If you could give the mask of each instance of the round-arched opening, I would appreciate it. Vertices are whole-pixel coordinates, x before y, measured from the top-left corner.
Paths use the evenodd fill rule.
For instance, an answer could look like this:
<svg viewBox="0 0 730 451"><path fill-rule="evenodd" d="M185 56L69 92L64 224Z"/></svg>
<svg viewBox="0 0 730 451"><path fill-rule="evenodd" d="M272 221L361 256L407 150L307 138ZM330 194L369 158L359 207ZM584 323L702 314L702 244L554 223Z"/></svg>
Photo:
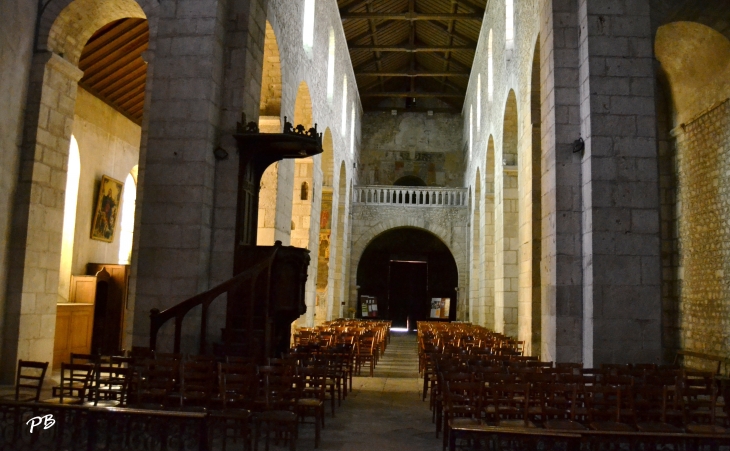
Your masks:
<svg viewBox="0 0 730 451"><path fill-rule="evenodd" d="M419 177L412 175L407 175L409 176L404 176L395 181L393 185L397 186L423 187L428 185Z"/></svg>
<svg viewBox="0 0 730 451"><path fill-rule="evenodd" d="M415 228L399 228L386 231L373 239L365 249L357 267L358 302L356 317L374 317L392 320L394 327L406 327L414 331L418 321L433 320L454 320L456 316L456 289L458 282L458 272L456 262L450 250L438 237L427 231Z"/></svg>

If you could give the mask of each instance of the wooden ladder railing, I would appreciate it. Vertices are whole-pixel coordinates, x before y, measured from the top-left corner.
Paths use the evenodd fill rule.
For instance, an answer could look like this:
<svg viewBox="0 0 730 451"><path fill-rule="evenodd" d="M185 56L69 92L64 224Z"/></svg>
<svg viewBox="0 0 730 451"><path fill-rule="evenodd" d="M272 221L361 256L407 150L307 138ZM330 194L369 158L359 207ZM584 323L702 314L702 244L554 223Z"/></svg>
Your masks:
<svg viewBox="0 0 730 451"><path fill-rule="evenodd" d="M271 270L277 251L282 245L277 241L270 256L266 258L254 266L209 290L199 294L163 311L155 308L150 310L150 350L156 350L158 333L161 327L171 319L175 319L174 342L174 353L180 353L181 332L183 320L190 310L198 306L202 306L199 354L205 354L206 345L208 309L211 303L223 293L229 293L242 287L246 282L250 283L250 295L249 299L253 300L257 281L260 275L266 271L266 303L269 304L270 290Z"/></svg>

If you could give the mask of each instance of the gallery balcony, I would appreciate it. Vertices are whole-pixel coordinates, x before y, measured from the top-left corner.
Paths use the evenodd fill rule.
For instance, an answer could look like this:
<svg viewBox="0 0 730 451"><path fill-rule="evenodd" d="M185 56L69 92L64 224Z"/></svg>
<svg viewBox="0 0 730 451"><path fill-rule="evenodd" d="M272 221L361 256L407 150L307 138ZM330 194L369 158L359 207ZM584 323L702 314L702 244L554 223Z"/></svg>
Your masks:
<svg viewBox="0 0 730 451"><path fill-rule="evenodd" d="M353 203L365 205L401 206L430 208L437 207L468 207L468 189L464 188L415 187L373 185L355 186L353 196Z"/></svg>

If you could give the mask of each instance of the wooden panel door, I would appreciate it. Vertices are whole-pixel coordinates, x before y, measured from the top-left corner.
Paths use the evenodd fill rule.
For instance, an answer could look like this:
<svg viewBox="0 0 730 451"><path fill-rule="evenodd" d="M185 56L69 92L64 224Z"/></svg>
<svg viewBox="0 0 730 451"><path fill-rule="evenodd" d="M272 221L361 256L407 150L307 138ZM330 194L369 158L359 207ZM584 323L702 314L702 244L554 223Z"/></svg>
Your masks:
<svg viewBox="0 0 730 451"><path fill-rule="evenodd" d="M93 322L94 304L84 303L65 303L57 305L56 331L55 332L53 369L59 369L62 363L70 363L70 353L81 353L88 354L91 350L91 342L93 326Z"/></svg>

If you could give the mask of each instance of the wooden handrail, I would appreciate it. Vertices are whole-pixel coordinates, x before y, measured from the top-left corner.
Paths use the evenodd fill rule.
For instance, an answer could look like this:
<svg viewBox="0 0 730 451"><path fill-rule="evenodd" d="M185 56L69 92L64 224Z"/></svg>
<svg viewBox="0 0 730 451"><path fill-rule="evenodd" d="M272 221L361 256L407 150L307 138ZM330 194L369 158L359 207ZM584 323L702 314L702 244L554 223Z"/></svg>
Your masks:
<svg viewBox="0 0 730 451"><path fill-rule="evenodd" d="M199 349L201 354L205 354L207 326L207 313L209 305L222 294L238 288L245 282L250 280L255 281L263 271L268 270L267 285L270 284L271 271L270 270L276 255L282 243L277 241L270 256L248 269L226 281L206 291L184 301L163 311L155 308L150 310L150 349L156 351L158 331L168 320L175 319L174 346L174 353L179 353L180 349L182 322L184 318L190 310L200 305L202 306L200 344Z"/></svg>

